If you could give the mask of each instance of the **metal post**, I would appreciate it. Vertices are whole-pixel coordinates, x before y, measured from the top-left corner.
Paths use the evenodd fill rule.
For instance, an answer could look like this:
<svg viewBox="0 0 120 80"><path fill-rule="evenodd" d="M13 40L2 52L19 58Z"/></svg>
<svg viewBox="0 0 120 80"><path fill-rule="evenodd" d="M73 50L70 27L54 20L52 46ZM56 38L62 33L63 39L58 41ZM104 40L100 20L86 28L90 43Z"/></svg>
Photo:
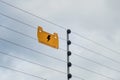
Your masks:
<svg viewBox="0 0 120 80"><path fill-rule="evenodd" d="M71 41L69 39L69 35L71 32L71 30L69 28L67 31L67 80L70 80L68 79L72 78L72 76L70 72L70 68L72 64L71 63L69 60L69 56L71 55L71 51L69 50L69 46L71 43Z"/></svg>

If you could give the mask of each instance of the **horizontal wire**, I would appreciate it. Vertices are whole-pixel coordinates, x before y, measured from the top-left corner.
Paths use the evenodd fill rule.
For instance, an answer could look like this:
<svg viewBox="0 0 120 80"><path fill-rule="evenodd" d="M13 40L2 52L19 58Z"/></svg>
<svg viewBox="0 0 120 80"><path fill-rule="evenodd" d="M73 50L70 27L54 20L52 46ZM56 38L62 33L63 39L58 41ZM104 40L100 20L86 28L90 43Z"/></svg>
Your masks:
<svg viewBox="0 0 120 80"><path fill-rule="evenodd" d="M120 62L113 59L104 55L102 55L102 54L90 49L77 44L73 42L71 43L74 45L80 47L84 49L88 50L88 51L101 56L108 59L109 60L110 60L116 63L120 64ZM2 15L8 18L21 23L28 26L29 28L30 26L35 29L35 27L26 23L12 17L6 15L0 12L0 15ZM60 39L66 41L66 40L60 37ZM30 37L29 34L28 36ZM33 39L34 39L34 38L33 37Z"/></svg>
<svg viewBox="0 0 120 80"><path fill-rule="evenodd" d="M7 40L0 37L0 40L7 42L20 47L27 49L36 53L40 54L42 53L40 52L35 50L24 46L18 44ZM41 54L46 56L54 59L62 62L66 63L66 61L53 57L48 55L44 53L44 55L43 53ZM66 74L68 73L66 73L61 71L53 69L55 72L56 70L58 72L59 71L59 72L63 73ZM73 75L75 78L80 78L80 77ZM83 79L81 78L81 80L85 80ZM51 69L52 71L52 67Z"/></svg>
<svg viewBox="0 0 120 80"><path fill-rule="evenodd" d="M28 26L35 29L37 28L33 26L22 21L11 17L0 12L0 15L4 16L15 21Z"/></svg>
<svg viewBox="0 0 120 80"><path fill-rule="evenodd" d="M46 22L54 25L61 28L61 29L68 30L63 26L59 25L51 21L45 19L34 14L28 11L22 9L18 7L6 2L2 0L0 0L0 2L1 2L7 5L19 10L32 16L40 19ZM83 36L80 34L76 32L73 32L74 34L80 37L92 42L93 43L102 47L108 50L118 54L119 56L120 54L120 52L117 51L107 47L102 44L99 43L84 36ZM63 40L64 40L64 39L63 38Z"/></svg>
<svg viewBox="0 0 120 80"><path fill-rule="evenodd" d="M115 69L110 67L97 62L88 58L84 57L72 52L73 54L85 60L95 63L104 67L108 68L117 72L120 72L119 70ZM2 27L14 32L15 32L22 35L26 37L28 37L32 39L36 40L38 39L35 39L32 37L28 35L17 31L7 27L2 25L0 25L0 27ZM60 50L67 51L64 49L60 48ZM63 61L61 62L65 62L67 61Z"/></svg>
<svg viewBox="0 0 120 80"><path fill-rule="evenodd" d="M0 24L0 27L4 28L11 31L25 36L26 37L28 37L34 40L38 40L37 39L28 35L21 32L17 31L5 26Z"/></svg>
<svg viewBox="0 0 120 80"><path fill-rule="evenodd" d="M51 56L39 51L26 47L16 43L6 40L0 37L0 40L2 40L10 43L15 45L26 49L34 52L38 54L40 54L48 57L62 62L67 62L63 60L55 57Z"/></svg>
<svg viewBox="0 0 120 80"><path fill-rule="evenodd" d="M8 54L4 52L0 51L0 54L6 55L12 57L26 62L31 63L35 65L37 65L44 68L55 71L61 73L66 74L66 73L52 68L45 66L35 62L25 59L12 55Z"/></svg>
<svg viewBox="0 0 120 80"><path fill-rule="evenodd" d="M25 62L27 62L41 67L54 71L64 74L68 74L62 71L51 68L40 64L29 60L18 57L4 52L0 51L0 54L6 55L11 57L14 58L21 60ZM83 78L73 75L75 78L80 78L78 79L85 80Z"/></svg>
<svg viewBox="0 0 120 80"><path fill-rule="evenodd" d="M114 62L120 64L120 62L111 58L100 53L90 49L81 45L74 43L72 44L76 44L75 45L82 48L88 51L101 56L105 58Z"/></svg>
<svg viewBox="0 0 120 80"><path fill-rule="evenodd" d="M34 27L34 26L29 24L22 21L9 16L4 14L0 12L0 16L1 15L8 18L12 20L20 23L28 26L29 27L34 28L32 29L36 29L36 27ZM59 37L60 39L65 41L65 39L61 37ZM28 36L30 37L29 34ZM33 39L35 39L34 37Z"/></svg>
<svg viewBox="0 0 120 80"><path fill-rule="evenodd" d="M47 22L53 24L57 26L60 26L58 25L53 23L47 20L46 21ZM27 12L28 14L33 15L31 13ZM20 10L23 10L19 8L17 8ZM38 17L40 16L32 15ZM14 6L10 5L13 7L16 7ZM45 21L45 19L41 19L44 20ZM61 25L60 27L62 27ZM6 2L5 1L5 3L6 3ZM63 28L64 28L64 27L63 26ZM63 40L64 40L64 39L63 38Z"/></svg>
<svg viewBox="0 0 120 80"><path fill-rule="evenodd" d="M2 25L0 25L0 27L2 27L9 30L22 35L26 37L28 37L35 40L38 40L28 35L17 31L7 27ZM108 68L108 67L102 64L98 63L97 62L90 59L84 57L72 52L73 54L84 59L88 61L90 61L97 64L101 65ZM114 69L109 67L109 68L118 72L120 72L120 71ZM60 50L65 51L67 50L60 48ZM64 62L66 62L65 60Z"/></svg>
<svg viewBox="0 0 120 80"><path fill-rule="evenodd" d="M12 19L23 24L30 26L30 25L25 23L21 21L10 17L3 14L2 15ZM62 38L60 38L63 40L66 40ZM36 28L34 27L32 26L32 28ZM104 57L104 56L103 55L103 57ZM109 59L110 59L110 58L109 57Z"/></svg>
<svg viewBox="0 0 120 80"><path fill-rule="evenodd" d="M76 65L75 66L82 69L93 73L101 76L112 80L116 80L116 79L109 77L100 73L98 73L89 69Z"/></svg>
<svg viewBox="0 0 120 80"><path fill-rule="evenodd" d="M13 71L20 73L25 75L30 76L44 80L48 80L47 79L43 78L42 77L31 74L21 71L14 69L12 69L12 68L0 65L1 68L3 68Z"/></svg>
<svg viewBox="0 0 120 80"><path fill-rule="evenodd" d="M115 60L111 58L101 54L101 53L96 52L88 48L82 46L75 43L71 43L77 46L87 50L91 52L101 56L108 59L109 60L110 60L116 63L120 64L120 62ZM29 27L33 27L31 28L37 29L35 27L24 22L19 20L6 15L0 12L0 15L2 15L8 18L21 23L28 26ZM60 39L65 41L66 40L60 37ZM29 34L28 36L30 37ZM33 39L34 39L34 38L33 37Z"/></svg>
<svg viewBox="0 0 120 80"><path fill-rule="evenodd" d="M66 28L64 28L64 27L54 23L50 21L36 15L32 13L30 13L30 12L17 7L6 2L2 0L0 0L0 2L1 2L12 7L17 9L23 12L33 16L42 20L49 23L54 25L57 26L58 26L63 29L66 30Z"/></svg>
<svg viewBox="0 0 120 80"><path fill-rule="evenodd" d="M96 74L106 78L114 80L114 79L111 78L102 74L98 73L88 69L81 67L77 65L73 64L75 67L79 67L77 68L83 69ZM18 46L20 45L17 45L17 44L7 40L2 38L0 38L2 40L8 42L12 44L14 44ZM66 61L63 62L68 63ZM59 60L58 58L57 60ZM21 48L21 45L20 46ZM24 47L23 46L23 48L24 48ZM31 49L30 48L30 50L31 50ZM54 57L54 59L55 59L55 58Z"/></svg>
<svg viewBox="0 0 120 80"><path fill-rule="evenodd" d="M83 59L88 61L99 65L106 68L120 73L120 70L115 69L105 65L95 61L88 58L82 56L75 53L72 53L75 55Z"/></svg>
<svg viewBox="0 0 120 80"><path fill-rule="evenodd" d="M89 41L93 43L106 49L119 55L120 55L120 52L112 49L108 47L104 46L104 45L97 42L84 36L75 32L72 33L80 37Z"/></svg>

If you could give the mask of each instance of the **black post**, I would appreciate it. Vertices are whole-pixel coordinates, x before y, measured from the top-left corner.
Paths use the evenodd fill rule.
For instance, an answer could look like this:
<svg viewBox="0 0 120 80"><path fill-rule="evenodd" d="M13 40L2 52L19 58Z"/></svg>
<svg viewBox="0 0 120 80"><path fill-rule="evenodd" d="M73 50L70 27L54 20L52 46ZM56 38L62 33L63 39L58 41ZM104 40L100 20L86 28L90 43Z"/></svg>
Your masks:
<svg viewBox="0 0 120 80"><path fill-rule="evenodd" d="M69 28L67 31L67 80L70 80L68 79L72 78L72 74L70 72L70 68L72 65L72 64L69 60L69 56L71 55L71 51L69 50L69 46L71 43L71 41L69 39L69 35L71 32L71 30Z"/></svg>

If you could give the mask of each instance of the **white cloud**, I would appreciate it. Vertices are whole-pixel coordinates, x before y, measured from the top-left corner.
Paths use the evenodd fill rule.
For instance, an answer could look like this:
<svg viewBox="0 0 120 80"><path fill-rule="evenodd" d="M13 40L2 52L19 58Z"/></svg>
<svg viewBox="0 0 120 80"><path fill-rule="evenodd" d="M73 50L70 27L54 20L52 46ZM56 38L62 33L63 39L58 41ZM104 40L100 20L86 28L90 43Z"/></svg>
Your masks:
<svg viewBox="0 0 120 80"><path fill-rule="evenodd" d="M14 3L9 0L5 0L5 1L10 3L21 8L29 11L35 14L48 20L50 20L56 23L64 25L64 27L69 28L73 31L84 35L89 38L102 44L112 48L119 51L120 37L119 39L120 30L119 25L120 27L119 21L120 17L119 12L120 12L119 7L119 1L115 0L114 1L110 0L43 0L25 0L27 1L22 0L18 1L19 0L14 0ZM64 58L65 61L66 52L54 50L41 44L39 44L35 41L30 39L6 30L2 28L0 28L0 33L4 33L5 34L0 34L0 37L3 37L9 40L23 45L39 51L44 52L49 55L57 57L61 59ZM36 25L42 25L46 31L53 32L58 32L60 36L66 38L66 33L62 29L58 28L55 26L47 23L43 23L43 21L24 13L17 10L13 8L11 8L2 4L1 10L6 14L25 22L36 27L38 26ZM1 41L0 42L1 43L0 48L4 51L6 47L10 53L11 50L16 53L14 54L20 56L24 56L24 58L29 58L42 64L61 70L65 70L65 64L59 62L55 60L40 55L39 56L33 52L27 56L23 54L27 54L31 52L15 46L9 46L11 45L6 43L6 44ZM20 61L19 62L16 60L12 60L12 64L11 62L10 65L17 69L17 68L32 73L36 75L40 75L46 78L48 78L48 80L64 80L66 79L66 75L59 74L55 72L47 70L31 64ZM79 65L90 69L102 74L104 74L116 79L120 80L118 73L113 72L100 66L81 59L78 56L77 60L74 56L71 59L73 62ZM76 43L78 43L87 47L91 49L99 52L104 55L108 56L114 59L119 61L119 56L94 44L76 36L74 34L70 34L70 39ZM83 49L78 48L80 47L71 46L72 51L77 53L82 56L89 58L93 60L112 67L116 66L116 69L120 69L118 64L99 56L91 53ZM9 20L6 18L1 17L1 24L7 25L11 28L36 38L36 30L34 30L24 25L11 20ZM72 75L77 75L90 80L99 80L103 79L105 80L109 80L102 77L93 73L80 69L73 67L72 66L71 72L75 73L77 73ZM0 69L2 77L0 79L3 80L15 80L19 78L21 80L25 80L29 79L24 77L26 76L21 75L22 77L16 76L18 77L14 78L15 74L10 71L5 78L5 73ZM60 46L61 48L65 48L66 43L61 40L60 42L61 42ZM37 57L36 58L31 58L31 56ZM74 78L70 80L77 80ZM20 52L24 51L24 53ZM18 50L19 53L17 53ZM33 80L32 77L31 80ZM80 53L77 52L79 51ZM110 71L111 73L108 72ZM40 60L39 57L40 56Z"/></svg>

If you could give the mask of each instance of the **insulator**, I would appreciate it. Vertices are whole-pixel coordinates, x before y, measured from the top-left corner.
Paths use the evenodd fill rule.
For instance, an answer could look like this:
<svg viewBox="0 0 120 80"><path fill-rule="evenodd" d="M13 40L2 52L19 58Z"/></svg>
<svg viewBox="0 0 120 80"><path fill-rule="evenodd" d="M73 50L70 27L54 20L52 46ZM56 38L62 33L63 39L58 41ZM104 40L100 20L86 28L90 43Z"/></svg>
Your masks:
<svg viewBox="0 0 120 80"><path fill-rule="evenodd" d="M72 63L70 62L68 62L68 67L71 67L72 65Z"/></svg>
<svg viewBox="0 0 120 80"><path fill-rule="evenodd" d="M68 51L67 54L69 56L72 54L71 51Z"/></svg>
<svg viewBox="0 0 120 80"><path fill-rule="evenodd" d="M67 33L70 34L71 32L71 30L69 29L67 29Z"/></svg>
<svg viewBox="0 0 120 80"><path fill-rule="evenodd" d="M72 74L69 73L68 76L68 78L72 78Z"/></svg>
<svg viewBox="0 0 120 80"><path fill-rule="evenodd" d="M70 39L69 41L68 39L67 44L70 45L71 43Z"/></svg>

